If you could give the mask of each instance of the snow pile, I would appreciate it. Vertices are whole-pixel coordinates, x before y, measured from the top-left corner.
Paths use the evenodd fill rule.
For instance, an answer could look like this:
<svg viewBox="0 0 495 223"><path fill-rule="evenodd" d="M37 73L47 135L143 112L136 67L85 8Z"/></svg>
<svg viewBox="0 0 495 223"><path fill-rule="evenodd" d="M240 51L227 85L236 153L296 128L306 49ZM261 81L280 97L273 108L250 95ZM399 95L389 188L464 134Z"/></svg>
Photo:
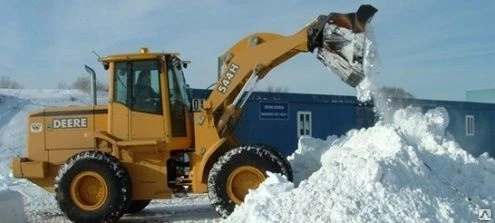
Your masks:
<svg viewBox="0 0 495 223"><path fill-rule="evenodd" d="M318 139L304 136L299 139L298 148L288 159L292 167L294 177L293 181L296 186L302 181L322 167L320 160L322 155L328 149L328 145L338 138L335 136L329 136L325 141Z"/></svg>
<svg viewBox="0 0 495 223"><path fill-rule="evenodd" d="M295 172L295 179L303 179L297 187L281 176L272 174L260 187L248 194L243 205L238 206L226 222L419 222L468 222L477 221L479 208L487 208L495 206L493 194L495 190L495 161L485 155L475 159L463 150L458 144L445 136L445 129L448 124L448 116L446 110L442 108L430 110L423 114L420 109L409 107L395 112L392 123L378 122L374 127L358 130L352 130L340 138L330 138L326 142L301 138L301 146L290 159L294 170L307 168L317 170L311 174L303 171ZM323 152L319 163L313 161Z"/></svg>
<svg viewBox="0 0 495 223"><path fill-rule="evenodd" d="M402 109L390 103L390 96L372 83L377 72L379 62L376 43L370 40L364 66L366 77L357 88L357 99L362 102L373 100L376 112L381 120L369 129L352 129L345 135L340 137L330 136L326 141L309 138L301 138L298 150L289 158L294 171L294 183L288 181L280 175L269 173L269 177L257 189L250 192L242 205L238 206L226 222L473 222L478 220L478 210L495 207L495 199L492 194L495 189L495 161L486 154L476 159L462 149L445 130L449 123L448 112L443 108L436 108L423 113L420 108L408 107ZM372 28L367 35L373 37Z"/></svg>
<svg viewBox="0 0 495 223"><path fill-rule="evenodd" d="M463 150L445 130L449 122L448 114L444 108L438 108L422 113L420 108L409 107L398 110L398 106L391 105L390 97L373 83L375 77L379 72L379 61L376 42L370 40L364 66L366 77L357 87L357 99L362 102L373 100L376 112L380 117L380 121L373 127L366 129L353 129L340 138L333 136L328 137L326 141L301 137L298 150L289 159L294 171L294 184L279 175L269 173L269 178L262 183L259 188L250 192L242 205L238 207L226 221L231 222L472 222L478 220L478 210L495 206L495 200L492 194L495 189L495 161L485 154L476 159ZM373 27L367 30L367 37L374 38Z"/></svg>

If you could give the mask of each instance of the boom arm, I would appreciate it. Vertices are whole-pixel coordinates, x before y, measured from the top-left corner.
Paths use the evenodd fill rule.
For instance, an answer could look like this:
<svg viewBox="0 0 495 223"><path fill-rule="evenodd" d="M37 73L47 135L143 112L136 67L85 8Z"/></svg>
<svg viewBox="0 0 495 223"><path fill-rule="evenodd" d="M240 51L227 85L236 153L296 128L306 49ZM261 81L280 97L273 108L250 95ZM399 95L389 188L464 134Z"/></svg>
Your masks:
<svg viewBox="0 0 495 223"><path fill-rule="evenodd" d="M214 89L204 104L204 108L207 113L215 116L217 130L221 134L229 121L240 109L251 93L246 88L255 82L264 78L270 70L301 52L309 52L318 47L319 52L319 59L338 73L344 81L354 87L364 78L362 70L352 68L362 66L363 55L352 56L353 51L360 50L354 43L349 44L354 40L345 35L351 34L362 33L368 20L372 17L377 10L369 5L362 5L356 13L343 14L333 13L327 16L322 16L291 36L286 36L270 33L256 33L248 36L237 43L223 56L223 71ZM344 48L351 44L351 56L348 55L349 50ZM349 33L341 32L348 29ZM322 49L325 54L320 54Z"/></svg>

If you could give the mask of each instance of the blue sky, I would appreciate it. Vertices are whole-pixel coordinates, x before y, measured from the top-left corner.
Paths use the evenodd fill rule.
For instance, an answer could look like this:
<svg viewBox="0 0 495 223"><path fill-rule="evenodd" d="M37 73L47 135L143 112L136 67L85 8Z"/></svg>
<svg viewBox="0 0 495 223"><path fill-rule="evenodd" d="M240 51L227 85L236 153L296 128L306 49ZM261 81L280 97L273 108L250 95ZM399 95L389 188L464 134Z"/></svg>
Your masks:
<svg viewBox="0 0 495 223"><path fill-rule="evenodd" d="M495 0L466 1L456 0L422 1L345 1L313 0L260 1L220 0L199 1L151 0L129 1L40 1L1 1L0 13L4 19L0 24L0 76L8 76L29 88L55 88L58 81L63 80L69 83L84 74L83 63L94 67L101 80L106 80L107 75L90 50L94 50L103 55L127 52L137 52L139 48L145 46L154 51L167 51L180 52L182 58L193 61L186 72L186 78L192 87L205 88L216 80L217 57L239 40L250 33L264 31L289 35L297 31L318 15L333 12L351 12L357 10L360 4L369 3L379 9L372 21L380 59L380 72L375 78L378 85L404 88L419 98L451 100L464 100L465 90L495 88ZM269 85L286 87L292 92L355 95L355 90L345 84L321 65L314 54L307 53L300 55L276 68L258 85L261 89Z"/></svg>

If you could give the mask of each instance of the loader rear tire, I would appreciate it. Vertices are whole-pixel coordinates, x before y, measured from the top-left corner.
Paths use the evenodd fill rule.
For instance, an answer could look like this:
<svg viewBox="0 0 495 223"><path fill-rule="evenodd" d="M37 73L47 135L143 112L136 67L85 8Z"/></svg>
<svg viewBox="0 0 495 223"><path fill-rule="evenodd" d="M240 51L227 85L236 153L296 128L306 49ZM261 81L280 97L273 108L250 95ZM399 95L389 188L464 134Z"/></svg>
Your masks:
<svg viewBox="0 0 495 223"><path fill-rule="evenodd" d="M130 213L131 214L136 213L141 211L147 207L151 201L152 200L132 200L127 210L126 209L126 213Z"/></svg>
<svg viewBox="0 0 495 223"><path fill-rule="evenodd" d="M123 215L128 208L132 197L132 186L130 178L127 171L116 158L108 154L97 151L85 151L77 154L70 158L60 169L55 179L55 187L56 199L60 208L72 222L115 222Z"/></svg>
<svg viewBox="0 0 495 223"><path fill-rule="evenodd" d="M266 147L262 146L243 146L230 150L219 158L210 171L207 184L209 197L212 204L215 209L222 217L226 217L234 211L235 206L242 203L249 190L256 188L267 178L267 171L284 175L289 179L290 173L281 159L272 151Z"/></svg>

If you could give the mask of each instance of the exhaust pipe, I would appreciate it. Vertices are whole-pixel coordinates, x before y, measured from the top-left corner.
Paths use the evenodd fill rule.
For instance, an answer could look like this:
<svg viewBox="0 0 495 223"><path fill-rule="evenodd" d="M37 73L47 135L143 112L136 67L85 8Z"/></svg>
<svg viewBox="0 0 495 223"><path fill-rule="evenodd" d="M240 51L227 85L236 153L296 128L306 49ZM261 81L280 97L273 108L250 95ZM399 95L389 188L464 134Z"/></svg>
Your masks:
<svg viewBox="0 0 495 223"><path fill-rule="evenodd" d="M335 73L346 83L352 87L356 87L365 77L364 70L365 59L366 53L369 47L369 41L366 37L365 33L367 25L373 16L378 10L370 5L361 5L356 13L331 13L327 16L319 16L318 20L308 28L308 48L312 51L317 48L317 57L324 65Z"/></svg>
<svg viewBox="0 0 495 223"><path fill-rule="evenodd" d="M84 64L86 72L90 75L91 79L90 80L91 93L92 99L92 105L95 106L97 105L96 87L96 75L94 70L90 67Z"/></svg>

